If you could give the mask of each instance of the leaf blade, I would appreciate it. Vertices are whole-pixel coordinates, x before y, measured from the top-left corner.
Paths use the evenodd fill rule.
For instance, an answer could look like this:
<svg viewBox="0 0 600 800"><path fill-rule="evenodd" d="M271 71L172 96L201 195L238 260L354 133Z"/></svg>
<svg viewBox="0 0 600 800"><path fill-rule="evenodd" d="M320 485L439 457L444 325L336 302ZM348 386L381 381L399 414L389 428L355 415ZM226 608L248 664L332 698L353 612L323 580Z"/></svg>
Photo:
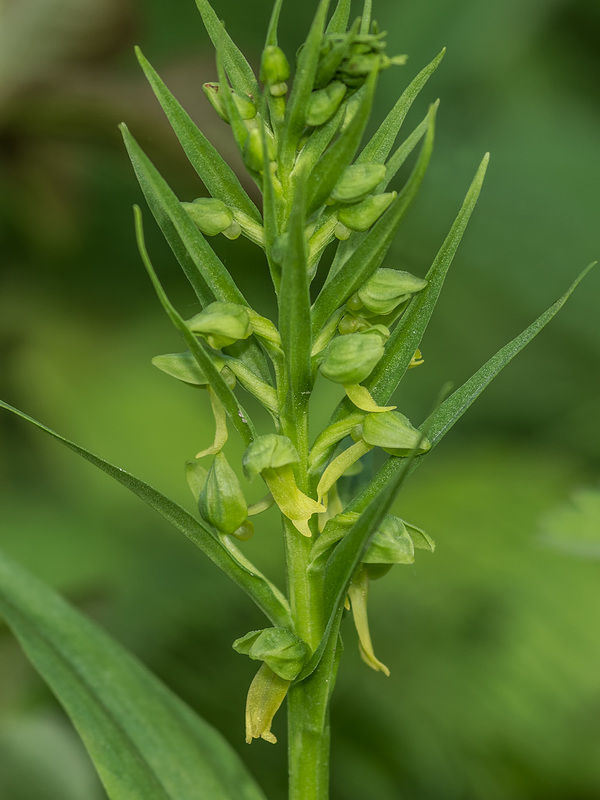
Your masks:
<svg viewBox="0 0 600 800"><path fill-rule="evenodd" d="M286 601L278 590L259 573L252 575L235 561L227 549L218 539L218 535L204 523L197 520L176 503L137 477L103 459L59 434L23 412L0 400L0 407L12 413L37 427L104 472L144 501L195 544L241 588L247 593L275 625L289 626L290 620Z"/></svg>
<svg viewBox="0 0 600 800"><path fill-rule="evenodd" d="M151 87L180 142L185 153L198 175L213 197L220 199L227 205L245 213L258 223L262 223L260 213L241 185L235 173L223 159L218 152L202 133L169 90L142 52L137 46L135 52L141 67Z"/></svg>
<svg viewBox="0 0 600 800"><path fill-rule="evenodd" d="M264 800L264 796L232 750L220 735L179 700L140 663L103 632L71 607L58 595L0 552L0 612L12 629L32 662L53 690L78 729L105 786L108 796L113 800L195 800L199 791L216 800Z"/></svg>

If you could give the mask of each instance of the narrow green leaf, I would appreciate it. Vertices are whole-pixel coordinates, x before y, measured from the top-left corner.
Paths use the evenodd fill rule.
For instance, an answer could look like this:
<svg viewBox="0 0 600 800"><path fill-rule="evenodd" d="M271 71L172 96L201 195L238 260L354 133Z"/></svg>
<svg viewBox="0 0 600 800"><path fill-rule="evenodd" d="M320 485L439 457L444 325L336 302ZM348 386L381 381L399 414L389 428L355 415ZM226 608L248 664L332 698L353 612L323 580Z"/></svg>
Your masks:
<svg viewBox="0 0 600 800"><path fill-rule="evenodd" d="M398 148L386 164L386 175L384 181L377 187L379 192L384 192L393 178L428 130L429 124L429 112L424 119ZM339 243L332 263L327 276L326 283L332 280L341 267L358 248L368 235L368 231L362 233L356 232L347 240Z"/></svg>
<svg viewBox="0 0 600 800"><path fill-rule="evenodd" d="M593 262L585 268L565 293L527 328L499 351L490 359L469 379L446 400L425 422L432 445L437 444L441 439L499 373L550 321L564 305L579 284L597 262Z"/></svg>
<svg viewBox="0 0 600 800"><path fill-rule="evenodd" d="M483 159L471 184L461 208L449 233L437 254L426 276L428 283L426 287L414 297L392 334L387 343L384 356L376 367L366 383L374 398L380 402L389 398L406 372L413 356L420 344L442 289L445 278L479 197L489 160L489 153Z"/></svg>
<svg viewBox="0 0 600 800"><path fill-rule="evenodd" d="M265 47L278 45L278 26L280 14L283 2L283 0L276 0L272 10L265 42Z"/></svg>
<svg viewBox="0 0 600 800"><path fill-rule="evenodd" d="M221 90L220 92L235 141L243 156L244 146L249 134L238 108L229 89L229 84L224 65L226 34L224 26L221 24L221 34L216 45L216 61L218 78Z"/></svg>
<svg viewBox="0 0 600 800"><path fill-rule="evenodd" d="M311 320L304 207L305 199L305 183L302 175L296 183L294 195L294 204L288 221L287 232L288 241L283 264L279 302L279 328L287 366L289 384L288 403L288 418L300 420L304 418L304 412L312 388L311 369Z"/></svg>
<svg viewBox="0 0 600 800"><path fill-rule="evenodd" d="M349 21L351 9L351 0L338 0L335 10L331 18L326 30L327 33L342 34L346 31Z"/></svg>
<svg viewBox="0 0 600 800"><path fill-rule="evenodd" d="M580 282L597 262L592 262L578 277L564 295L526 329L498 352L431 414L420 428L426 430L433 449L493 379L548 323L562 307ZM347 510L362 511L381 491L403 466L404 459L392 457L385 462L371 481L351 503ZM426 456L421 456L414 461L410 468L411 473L420 465Z"/></svg>
<svg viewBox="0 0 600 800"><path fill-rule="evenodd" d="M107 474L139 497L162 516L196 545L241 588L252 598L257 605L275 625L290 626L290 616L287 602L279 590L257 571L253 574L239 565L221 541L218 534L203 521L198 521L179 505L138 478L104 460L82 447L62 436L26 414L0 400L0 406L37 427L51 436Z"/></svg>
<svg viewBox="0 0 600 800"><path fill-rule="evenodd" d="M60 701L80 734L111 800L197 800L202 797L218 800L265 800L264 796L235 753L219 733L200 718L126 650L47 587L0 551L0 612L20 642L26 654Z"/></svg>
<svg viewBox="0 0 600 800"><path fill-rule="evenodd" d="M195 0L201 15L206 29L215 47L218 48L221 37L223 34L223 57L224 65L234 88L239 91L258 99L260 92L259 86L251 67L245 57L226 32L222 34L223 26L217 15L207 0Z"/></svg>
<svg viewBox="0 0 600 800"><path fill-rule="evenodd" d="M134 170L151 211L203 307L216 300L248 304L228 272L182 206L178 199L123 123L120 127ZM246 361L248 365L256 370L263 380L269 381L270 377L264 354L254 339L232 346L227 352Z"/></svg>
<svg viewBox="0 0 600 800"><path fill-rule="evenodd" d="M282 178L289 174L294 164L298 142L305 127L306 111L313 86L319 58L322 39L330 0L320 0L319 4L308 35L299 58L291 92L285 116L279 155L280 165L283 174Z"/></svg>
<svg viewBox="0 0 600 800"><path fill-rule="evenodd" d="M377 131L361 152L357 158L357 163L369 162L384 163L392 148L401 127L414 101L440 63L445 53L445 47L436 58L417 75L402 94Z"/></svg>
<svg viewBox="0 0 600 800"><path fill-rule="evenodd" d="M360 33L361 35L368 34L371 22L372 6L372 0L364 0L363 11L361 17L361 24Z"/></svg>
<svg viewBox="0 0 600 800"><path fill-rule="evenodd" d="M392 242L397 230L409 209L425 175L433 147L435 123L435 108L431 109L429 117L429 129L418 160L412 173L404 188L386 212L373 226L361 244L339 270L337 274L324 286L313 306L313 335L316 336L330 315L346 301L375 271L381 264Z"/></svg>
<svg viewBox="0 0 600 800"><path fill-rule="evenodd" d="M327 200L333 190L343 171L352 161L357 151L366 126L370 116L378 73L373 69L362 91L361 101L350 122L325 153L317 162L310 175L308 187L308 206L307 211L309 215Z"/></svg>
<svg viewBox="0 0 600 800"><path fill-rule="evenodd" d="M157 98L160 103L190 162L212 196L222 200L228 206L241 211L249 216L257 223L262 224L260 213L241 185L234 172L198 128L169 90L145 57L139 47L135 48L138 60Z"/></svg>
<svg viewBox="0 0 600 800"><path fill-rule="evenodd" d="M264 224L264 236L265 250L270 273L276 293L279 292L281 277L281 266L276 264L272 256L272 250L279 233L277 207L271 169L264 169L262 177L263 210ZM268 163L268 152L264 120L263 123L263 159ZM265 106L264 97L260 107L264 112Z"/></svg>
<svg viewBox="0 0 600 800"><path fill-rule="evenodd" d="M231 388L227 385L205 350L196 337L168 299L152 265L145 245L141 211L136 205L134 209L136 239L141 257L158 297L163 307L174 326L181 334L189 350L197 362L226 411L242 440L247 446L257 434L250 419L237 400Z"/></svg>

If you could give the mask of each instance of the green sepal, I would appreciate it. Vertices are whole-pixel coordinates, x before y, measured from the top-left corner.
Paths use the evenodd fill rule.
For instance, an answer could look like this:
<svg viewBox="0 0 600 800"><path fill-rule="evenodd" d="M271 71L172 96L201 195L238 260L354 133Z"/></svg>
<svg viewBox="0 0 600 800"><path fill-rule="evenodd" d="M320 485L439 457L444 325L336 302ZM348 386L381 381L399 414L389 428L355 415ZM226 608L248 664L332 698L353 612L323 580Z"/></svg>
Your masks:
<svg viewBox="0 0 600 800"><path fill-rule="evenodd" d="M194 223L203 234L211 236L217 235L223 232L230 227L234 219L233 213L221 200L214 198L198 198L191 203L182 203L182 205L189 215Z"/></svg>
<svg viewBox="0 0 600 800"><path fill-rule="evenodd" d="M367 549L362 559L364 565L379 565L410 564L414 563L414 543L403 521L394 515L388 514L382 521L370 541ZM371 571L368 567L369 577L374 578L376 574L376 570Z"/></svg>
<svg viewBox="0 0 600 800"><path fill-rule="evenodd" d="M197 504L199 502L200 496L205 486L208 475L208 470L201 465L197 460L190 460L185 463L186 480L194 498Z"/></svg>
<svg viewBox="0 0 600 800"><path fill-rule="evenodd" d="M243 454L242 464L245 475L250 480L269 468L276 469L299 461L298 451L288 437L276 434L267 434L256 437Z"/></svg>
<svg viewBox="0 0 600 800"><path fill-rule="evenodd" d="M363 199L373 191L386 176L386 168L384 164L367 163L363 164L354 164L346 168L331 195L332 200L342 203L354 203Z"/></svg>
<svg viewBox="0 0 600 800"><path fill-rule="evenodd" d="M248 338L252 333L252 328L246 307L240 304L221 302L217 301L208 305L205 309L187 321L187 325L193 333L203 335L213 349L219 350L241 340Z"/></svg>
<svg viewBox="0 0 600 800"><path fill-rule="evenodd" d="M397 196L397 192L384 193L370 196L358 203L346 206L341 208L338 213L338 219L344 226L354 231L364 231L368 229L380 218Z"/></svg>
<svg viewBox="0 0 600 800"><path fill-rule="evenodd" d="M264 84L269 86L286 82L290 76L290 66L287 57L281 48L275 45L269 45L264 48L261 61L260 79Z"/></svg>
<svg viewBox="0 0 600 800"><path fill-rule="evenodd" d="M324 124L336 113L344 98L347 90L346 85L339 81L333 81L326 86L311 93L309 100L306 118L306 125L313 127L317 127Z"/></svg>
<svg viewBox="0 0 600 800"><path fill-rule="evenodd" d="M242 526L247 519L247 505L239 479L229 464L223 452L221 452L216 455L209 471L205 485L199 499L199 509L203 518L209 522L223 534L228 535L234 534L236 530Z"/></svg>
<svg viewBox="0 0 600 800"><path fill-rule="evenodd" d="M355 333L337 337L333 339L326 349L324 358L320 366L320 370L325 377L334 382L342 384L359 384L368 377L384 353L384 344L379 333Z"/></svg>
<svg viewBox="0 0 600 800"><path fill-rule="evenodd" d="M371 277L357 292L357 297L365 308L370 312L376 315L383 315L391 313L399 305L427 286L427 280L415 276L410 273L404 271L386 268L380 268Z"/></svg>
<svg viewBox="0 0 600 800"><path fill-rule="evenodd" d="M427 550L433 553L436 547L435 542L425 531L418 527L403 520L403 521L408 533L413 541L414 546L416 549Z"/></svg>
<svg viewBox="0 0 600 800"><path fill-rule="evenodd" d="M187 351L182 353L158 355L151 359L151 363L163 372L185 383L196 386L205 386L209 384L209 380L191 353Z"/></svg>
<svg viewBox="0 0 600 800"><path fill-rule="evenodd" d="M384 451L396 456L409 456L417 447L416 454L426 453L431 447L429 440L417 429L413 426L405 416L396 411L388 411L383 413L368 414L364 419L361 426L361 437L368 445L381 447Z"/></svg>
<svg viewBox="0 0 600 800"><path fill-rule="evenodd" d="M291 681L295 679L300 672L308 656L308 647L300 638L290 631L283 628L273 627L250 632L244 636L234 641L232 646L235 651L241 654L248 655L251 659L265 662L274 673L285 680Z"/></svg>
<svg viewBox="0 0 600 800"><path fill-rule="evenodd" d="M212 107L223 121L230 123L230 116L227 110L227 105L223 97L223 91L220 83L216 82L206 82L202 87L204 92ZM243 95L228 87L238 111L243 120L253 119L257 113L257 109L256 105L250 97Z"/></svg>

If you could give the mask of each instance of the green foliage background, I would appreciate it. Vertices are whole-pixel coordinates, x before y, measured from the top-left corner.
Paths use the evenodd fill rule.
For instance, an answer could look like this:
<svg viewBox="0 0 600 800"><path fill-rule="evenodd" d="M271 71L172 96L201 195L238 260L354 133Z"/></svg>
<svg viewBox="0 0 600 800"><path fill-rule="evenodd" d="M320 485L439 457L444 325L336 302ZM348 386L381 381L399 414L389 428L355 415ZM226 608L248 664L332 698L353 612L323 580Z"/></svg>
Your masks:
<svg viewBox="0 0 600 800"><path fill-rule="evenodd" d="M597 500L568 507L573 490L596 498L600 469L598 276L593 274L548 329L506 370L402 493L396 511L434 535L439 549L373 586L370 607L376 650L393 672L390 680L363 667L350 628L333 711L333 800L563 799L584 800L600 794L600 560L600 512ZM191 506L182 463L211 440L207 399L166 379L149 364L151 356L179 346L154 297L135 251L130 206L141 199L116 127L124 117L183 200L203 194L138 71L130 46L137 41L207 134L228 157L233 151L227 131L202 97L201 83L216 76L213 57L193 2L150 0L118 5L106 0L11 0L0 7L0 396ZM408 81L446 44L448 53L406 125L421 119L427 103L441 96L435 153L424 187L395 244L396 265L422 275L447 231L483 151L493 153L485 187L424 344L425 366L411 373L411 394L400 399L400 409L419 423L443 381L460 382L563 292L577 272L599 254L597 186L600 182L597 31L600 12L594 0L404 0L379 0L374 13L388 31L389 52L409 52L409 65L382 75L377 108L380 119ZM282 796L285 783L284 719L274 725L282 746L243 745L243 703L254 667L231 650L230 642L262 622L243 597L196 550L127 493L18 421L0 418L0 545L107 627L233 742L272 798ZM103 796L71 728L4 628L0 627L0 794L4 800L95 800ZM255 64L270 11L268 0L247 4L225 0L216 6L234 38ZM220 253L249 300L268 315L267 279L251 243L217 241ZM159 235L148 226L148 239L166 287L181 309L195 310L188 291ZM302 39L313 9L293 4L282 13L281 42L290 55ZM281 547L273 516L250 544L264 566L278 575ZM576 547L582 536L597 547Z"/></svg>

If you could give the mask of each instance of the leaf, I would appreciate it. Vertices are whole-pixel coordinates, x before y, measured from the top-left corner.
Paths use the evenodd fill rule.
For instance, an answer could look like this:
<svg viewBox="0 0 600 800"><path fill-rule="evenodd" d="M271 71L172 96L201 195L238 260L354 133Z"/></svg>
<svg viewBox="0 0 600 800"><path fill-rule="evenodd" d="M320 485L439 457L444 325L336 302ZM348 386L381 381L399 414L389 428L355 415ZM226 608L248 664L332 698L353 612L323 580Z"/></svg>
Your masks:
<svg viewBox="0 0 600 800"><path fill-rule="evenodd" d="M444 281L476 204L481 190L489 159L489 152L484 157L470 186L462 206L445 240L437 254L426 276L427 286L414 297L388 340L383 357L365 383L377 401L381 401L389 398L405 374L414 355L420 344L442 289Z"/></svg>
<svg viewBox="0 0 600 800"><path fill-rule="evenodd" d="M123 122L120 127L135 172L150 209L203 307L216 300L249 305L224 266L181 205L178 199L131 134ZM251 340L241 345L233 346L229 352L234 356L242 358L265 380L271 379L263 352L255 341Z"/></svg>
<svg viewBox="0 0 600 800"><path fill-rule="evenodd" d="M373 162L378 163L384 163L392 148L399 131L414 101L440 63L445 53L445 47L434 60L418 74L404 91L377 131L358 156L357 163Z"/></svg>
<svg viewBox="0 0 600 800"><path fill-rule="evenodd" d="M318 64L323 33L330 0L320 0L314 19L298 60L297 67L289 100L287 105L284 123L282 139L280 146L279 159L283 174L282 179L291 172L296 156L296 148L301 135L305 127L306 111L311 93Z"/></svg>
<svg viewBox="0 0 600 800"><path fill-rule="evenodd" d="M280 14L283 2L283 0L275 0L270 19L265 42L265 48L268 46L277 46L278 42L278 26Z"/></svg>
<svg viewBox="0 0 600 800"><path fill-rule="evenodd" d="M234 138L242 156L244 152L244 147L249 134L240 112L236 104L230 91L224 64L226 35L225 28L221 24L221 32L216 45L216 59L218 79L222 91L220 91L225 109Z"/></svg>
<svg viewBox="0 0 600 800"><path fill-rule="evenodd" d="M372 4L372 0L364 0L363 11L361 17L361 24L360 33L361 35L368 34L370 26L371 20Z"/></svg>
<svg viewBox="0 0 600 800"><path fill-rule="evenodd" d="M234 88L239 91L258 99L260 92L259 86L251 67L243 54L224 30L221 22L211 6L208 0L196 0L196 4L200 12L206 29L216 49L217 49L223 36L223 62Z"/></svg>
<svg viewBox="0 0 600 800"><path fill-rule="evenodd" d="M327 200L337 183L343 171L351 162L355 155L370 116L378 73L373 69L364 87L361 100L350 122L322 157L317 162L310 175L308 186L308 203L307 214L309 215Z"/></svg>
<svg viewBox="0 0 600 800"><path fill-rule="evenodd" d="M205 523L197 520L176 503L140 479L102 459L80 446L62 436L26 414L0 400L0 406L44 431L117 481L143 500L195 544L242 589L249 595L275 626L292 626L287 602L276 587L257 571L253 574L238 564L221 541L217 533Z"/></svg>
<svg viewBox="0 0 600 800"><path fill-rule="evenodd" d="M163 307L174 326L181 334L202 372L208 379L211 386L237 430L242 440L247 446L257 434L250 419L237 400L232 390L226 383L211 359L189 327L170 302L155 272L146 249L143 231L142 216L139 207L135 206L134 210L136 237L140 255L159 299Z"/></svg>
<svg viewBox="0 0 600 800"><path fill-rule="evenodd" d="M351 8L351 0L338 0L335 10L331 18L326 30L327 33L342 34L347 30Z"/></svg>
<svg viewBox="0 0 600 800"><path fill-rule="evenodd" d="M310 305L304 206L305 198L305 184L302 176L297 182L294 197L295 202L288 221L287 235L288 239L282 269L281 286L279 302L279 328L287 365L289 385L288 403L290 407L288 417L295 420L300 428L306 418L305 410L311 390L311 351L312 347ZM303 431L298 431L301 442L306 438L302 436Z"/></svg>
<svg viewBox="0 0 600 800"><path fill-rule="evenodd" d="M433 146L435 123L435 108L431 108L429 119L429 129L415 168L403 189L384 215L376 222L360 245L342 266L337 273L322 289L313 306L313 335L316 336L331 314L345 302L376 270L382 262L400 225L409 209L426 172Z"/></svg>
<svg viewBox="0 0 600 800"><path fill-rule="evenodd" d="M139 62L149 82L188 158L200 178L212 196L222 200L228 206L241 211L261 225L262 219L258 210L243 188L234 172L193 122L189 116L171 93L145 57L138 46L135 51Z"/></svg>
<svg viewBox="0 0 600 800"><path fill-rule="evenodd" d="M593 262L582 272L563 296L558 300L527 328L499 351L490 359L469 379L436 409L421 426L421 430L426 430L433 449L482 392L501 371L548 323L562 307L578 285L597 262ZM366 507L396 475L403 467L404 459L392 457L385 462L371 481L349 505L347 510L356 512ZM410 468L411 474L426 456L416 458Z"/></svg>
<svg viewBox="0 0 600 800"><path fill-rule="evenodd" d="M111 800L197 800L202 797L218 800L264 800L264 795L221 735L194 713L128 652L51 590L0 551L0 612L20 642L26 654L61 702L81 736Z"/></svg>

